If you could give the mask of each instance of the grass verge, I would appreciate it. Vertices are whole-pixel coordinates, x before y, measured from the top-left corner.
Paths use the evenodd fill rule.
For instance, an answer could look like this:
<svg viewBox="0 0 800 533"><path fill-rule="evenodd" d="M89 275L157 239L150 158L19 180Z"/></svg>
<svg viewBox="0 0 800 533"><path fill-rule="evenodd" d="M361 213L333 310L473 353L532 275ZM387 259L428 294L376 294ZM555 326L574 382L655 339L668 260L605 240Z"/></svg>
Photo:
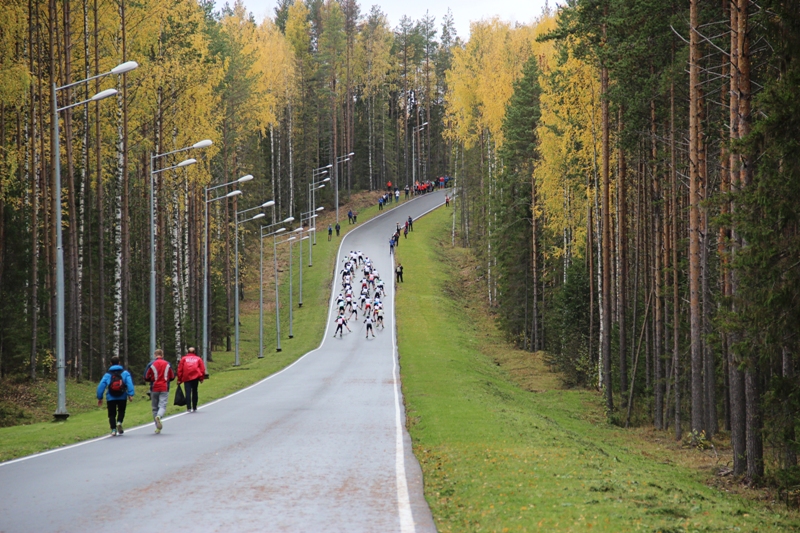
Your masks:
<svg viewBox="0 0 800 533"><path fill-rule="evenodd" d="M467 251L449 247L449 210L441 209L432 213L396 253L403 264L405 281L397 291L398 341L409 431L424 473L425 493L439 531L598 531L621 532L799 531L800 519L780 504L773 506L725 493L704 483L704 474L676 463L631 431L606 424L599 395L585 390L559 390L557 378L545 366L540 355L516 350L506 344L482 305L484 284L474 278L474 264Z"/></svg>
<svg viewBox="0 0 800 533"><path fill-rule="evenodd" d="M293 278L294 285L293 338L289 340L288 279L288 247L283 245L279 262L281 293L281 352L276 352L274 289L271 244L265 254L264 358L259 359L258 262L259 258L258 239L248 239L248 249L243 252L242 265L246 287L251 287L240 306L240 366L233 367L234 353L217 349L209 366L210 378L200 385L200 404L225 396L254 383L283 368L319 345L326 323L335 258L341 239L327 240L327 225L335 220L335 212L325 212L318 220L319 236L313 250L313 268L308 268L307 241L304 241L303 308L298 308L298 245L293 246ZM18 421L18 425L0 428L0 462L105 435L109 430L105 405L98 409L95 397L96 383L69 380L67 386L67 407L71 415L66 422L50 422L56 403L56 383L52 380L38 380L34 385L28 382L4 383L0 397L0 414ZM142 369L131 369L136 385L136 399L128 406L124 425L129 428L153 421L145 385L141 384ZM380 192L353 194L350 203L340 207L340 213L346 214L351 207L359 212L359 225L377 215L377 199ZM342 237L356 226L342 223ZM171 401L166 415L177 413L181 408L172 406Z"/></svg>

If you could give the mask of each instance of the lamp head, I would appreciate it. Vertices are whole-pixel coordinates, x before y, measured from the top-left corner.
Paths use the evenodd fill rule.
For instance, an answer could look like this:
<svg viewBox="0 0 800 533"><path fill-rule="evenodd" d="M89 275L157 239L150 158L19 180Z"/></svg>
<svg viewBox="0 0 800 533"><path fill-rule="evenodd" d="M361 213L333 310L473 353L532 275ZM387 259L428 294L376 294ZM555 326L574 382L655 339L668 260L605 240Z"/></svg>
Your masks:
<svg viewBox="0 0 800 533"><path fill-rule="evenodd" d="M281 233L287 230L285 229L287 228L281 228L277 230L272 234L276 234Z"/></svg>
<svg viewBox="0 0 800 533"><path fill-rule="evenodd" d="M322 182L329 182L331 178L329 177L328 177L324 179L323 178Z"/></svg>
<svg viewBox="0 0 800 533"><path fill-rule="evenodd" d="M252 175L248 174L248 175L243 176L237 180L237 183L243 183L251 180L254 179Z"/></svg>
<svg viewBox="0 0 800 533"><path fill-rule="evenodd" d="M261 205L262 208L270 207L275 205L275 201L273 200L271 200L266 202Z"/></svg>
<svg viewBox="0 0 800 533"><path fill-rule="evenodd" d="M228 198L237 196L242 194L242 191L240 190L235 190L233 191L232 191L225 195L227 196Z"/></svg>
<svg viewBox="0 0 800 533"><path fill-rule="evenodd" d="M259 213L257 214L251 218L251 220L260 219L258 218L262 218L266 215L263 213Z"/></svg>
<svg viewBox="0 0 800 533"><path fill-rule="evenodd" d="M127 61L113 68L111 71L112 74L119 75L131 71L135 69L140 65L135 61Z"/></svg>
<svg viewBox="0 0 800 533"><path fill-rule="evenodd" d="M98 101L109 97L117 94L118 93L117 89L111 88L112 89L107 89L99 92L91 97L91 101Z"/></svg>
<svg viewBox="0 0 800 533"><path fill-rule="evenodd" d="M281 222L285 223L290 223L294 221L295 220L293 216L289 216L291 217L288 217Z"/></svg>
<svg viewBox="0 0 800 533"><path fill-rule="evenodd" d="M196 159L192 158L189 158L177 164L176 166L180 168L180 167L184 167L192 165L196 163Z"/></svg>
<svg viewBox="0 0 800 533"><path fill-rule="evenodd" d="M324 206L321 206L316 209L317 212L320 212L324 210Z"/></svg>
<svg viewBox="0 0 800 533"><path fill-rule="evenodd" d="M354 156L355 152L350 152L348 155L348 157Z"/></svg>
<svg viewBox="0 0 800 533"><path fill-rule="evenodd" d="M192 145L192 148L197 149L205 148L210 146L214 143L211 140L207 139L206 140L202 140Z"/></svg>

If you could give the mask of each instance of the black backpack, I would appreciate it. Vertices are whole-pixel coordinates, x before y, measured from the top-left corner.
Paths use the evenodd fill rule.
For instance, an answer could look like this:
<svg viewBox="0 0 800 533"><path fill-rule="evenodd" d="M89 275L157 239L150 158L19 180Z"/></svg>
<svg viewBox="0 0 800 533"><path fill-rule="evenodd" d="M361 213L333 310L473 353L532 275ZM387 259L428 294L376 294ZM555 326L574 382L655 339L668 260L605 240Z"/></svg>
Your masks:
<svg viewBox="0 0 800 533"><path fill-rule="evenodd" d="M109 372L111 376L110 383L108 387L109 393L113 396L123 396L127 394L127 386L122 376L122 370L115 370Z"/></svg>

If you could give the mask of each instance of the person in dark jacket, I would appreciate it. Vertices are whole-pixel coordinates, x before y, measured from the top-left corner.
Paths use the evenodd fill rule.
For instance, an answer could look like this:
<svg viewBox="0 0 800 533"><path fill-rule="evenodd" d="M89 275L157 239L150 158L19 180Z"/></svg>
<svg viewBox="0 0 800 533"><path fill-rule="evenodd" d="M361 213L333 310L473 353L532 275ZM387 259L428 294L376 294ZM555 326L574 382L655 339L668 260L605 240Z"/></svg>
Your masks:
<svg viewBox="0 0 800 533"><path fill-rule="evenodd" d="M118 356L112 356L111 365L101 380L97 388L98 407L102 406L103 396L106 392L106 398L109 422L111 430L111 436L121 435L124 433L123 424L127 402L132 401L135 393L133 380L130 373L119 364L120 360Z"/></svg>
<svg viewBox="0 0 800 533"><path fill-rule="evenodd" d="M184 383L186 387L186 403L187 412L196 412L198 401L198 384L204 381L206 373L204 362L196 353L195 348L190 347L187 354L181 358L178 366L177 377L178 384Z"/></svg>

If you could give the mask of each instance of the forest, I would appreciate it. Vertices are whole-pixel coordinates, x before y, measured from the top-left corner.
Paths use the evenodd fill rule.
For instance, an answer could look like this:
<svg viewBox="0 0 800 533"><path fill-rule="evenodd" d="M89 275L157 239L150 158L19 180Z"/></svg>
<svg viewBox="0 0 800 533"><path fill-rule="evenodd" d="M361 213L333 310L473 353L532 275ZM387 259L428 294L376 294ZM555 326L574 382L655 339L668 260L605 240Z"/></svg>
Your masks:
<svg viewBox="0 0 800 533"><path fill-rule="evenodd" d="M65 363L70 377L92 379L112 355L119 355L127 366L146 363L149 330L150 228L150 181L154 198L157 343L171 356L184 353L186 345L201 345L204 211L213 194L232 192L238 183L207 195L206 190L252 174L256 179L241 185L242 195L209 204L211 315L211 346L230 350L235 292L232 270L236 212L275 200L265 213L273 221L299 217L310 209L309 187L314 170L333 164L328 175L339 182L342 202L352 193L444 174L448 163L442 133L444 74L456 39L452 16L437 25L432 16L416 22L405 17L394 30L377 6L363 14L357 2L280 2L273 18L258 21L239 3L217 7L211 2L189 0L138 2L100 0L32 1L4 0L0 38L0 287L0 376L52 377L56 338L56 227L62 225L65 272ZM106 73L129 60L139 63L137 69L58 90L62 189L55 193L52 86L63 87ZM82 103L107 87L119 89L115 99ZM317 192L316 205L333 205L333 186ZM212 146L159 157L207 140ZM55 218L60 197L62 218ZM189 156L197 163L181 165Z"/></svg>
<svg viewBox="0 0 800 533"><path fill-rule="evenodd" d="M469 247L480 259L485 301L510 340L525 350L545 352L568 386L602 389L609 421L621 425L649 425L693 446L707 447L724 438L734 450L730 473L751 482L796 485L800 395L797 374L800 314L800 149L800 3L775 0L569 0L527 25L492 18L471 22L469 39L456 36L452 17L402 20L393 28L377 5L368 10L353 0L279 0L272 17L259 22L240 4L217 6L209 0L47 0L3 0L0 50L0 379L53 379L56 341L56 227L62 227L66 270L66 366L71 379L95 379L111 355L120 355L128 366L148 360L150 256L150 178L154 177L158 343L172 356L198 343L202 327L202 238L207 189L252 174L241 195L210 204L211 347L230 350L234 297L231 261L237 212L275 199L265 214L274 221L308 212L313 171L328 165L343 195L447 175L455 179L455 207L450 233L453 246ZM139 68L58 91L58 106L82 102L105 88L117 87L116 98L84 103L59 113L62 190L55 191L52 89L104 73L129 60ZM151 157L188 147L206 138L214 145L187 152L198 163L179 167L183 156ZM317 200L330 207L335 199L327 187Z"/></svg>

